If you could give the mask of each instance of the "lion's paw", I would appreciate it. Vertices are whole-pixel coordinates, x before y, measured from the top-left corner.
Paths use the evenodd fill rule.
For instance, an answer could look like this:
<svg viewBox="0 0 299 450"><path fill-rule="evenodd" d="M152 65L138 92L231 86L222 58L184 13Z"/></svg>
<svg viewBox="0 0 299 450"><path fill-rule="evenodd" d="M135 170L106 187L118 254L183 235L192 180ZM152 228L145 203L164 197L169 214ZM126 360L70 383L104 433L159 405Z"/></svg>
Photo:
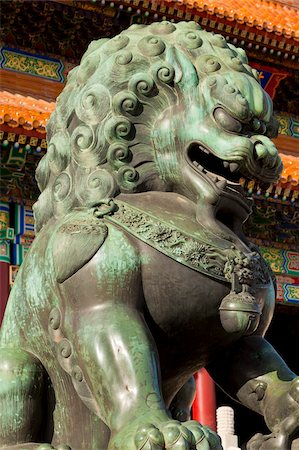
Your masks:
<svg viewBox="0 0 299 450"><path fill-rule="evenodd" d="M135 437L135 445L137 450L160 450L164 449L171 450L220 450L222 449L219 437L208 428L201 425L195 421L189 421L182 424L178 421L171 420L173 421L168 421L158 426L151 424L146 424L139 428Z"/></svg>

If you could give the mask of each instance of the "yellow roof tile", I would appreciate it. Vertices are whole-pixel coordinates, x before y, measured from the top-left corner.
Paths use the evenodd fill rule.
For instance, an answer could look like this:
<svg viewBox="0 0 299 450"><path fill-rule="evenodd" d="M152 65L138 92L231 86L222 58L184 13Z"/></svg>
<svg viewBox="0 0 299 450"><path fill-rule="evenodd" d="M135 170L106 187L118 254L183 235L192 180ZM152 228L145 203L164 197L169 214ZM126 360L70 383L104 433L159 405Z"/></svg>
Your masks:
<svg viewBox="0 0 299 450"><path fill-rule="evenodd" d="M294 156L290 155L287 155L280 153L280 156L283 162L284 168L280 179L279 182L283 184L288 183L289 183L293 186L298 186L299 184L299 157Z"/></svg>
<svg viewBox="0 0 299 450"><path fill-rule="evenodd" d="M18 94L14 94L4 91L0 92L0 124L6 123L9 127L22 127L28 130L36 129L42 133L46 132L45 128L47 120L49 119L50 115L55 109L55 102L49 103L43 100L35 99L31 97L25 97Z"/></svg>
<svg viewBox="0 0 299 450"><path fill-rule="evenodd" d="M265 30L269 32L274 32L278 35L283 35L288 38L293 38L299 41L299 7L292 6L293 2L289 4L278 3L273 0L179 0L175 1L171 0L164 0L163 3L170 6L170 4L179 8L186 8L196 10L200 12L206 11L209 14L214 14L219 17L232 21L236 21L252 27Z"/></svg>

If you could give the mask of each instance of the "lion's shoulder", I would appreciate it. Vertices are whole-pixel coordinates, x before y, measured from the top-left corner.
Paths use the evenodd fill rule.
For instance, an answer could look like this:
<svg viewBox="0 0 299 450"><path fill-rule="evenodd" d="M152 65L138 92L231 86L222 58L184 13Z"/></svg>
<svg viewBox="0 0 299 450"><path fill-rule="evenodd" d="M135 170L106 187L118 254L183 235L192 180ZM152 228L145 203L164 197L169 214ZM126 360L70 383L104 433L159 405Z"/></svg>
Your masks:
<svg viewBox="0 0 299 450"><path fill-rule="evenodd" d="M63 220L59 223L52 239L52 251L57 282L61 283L65 281L73 275L92 259L92 258L102 246L108 235L108 227L102 220L94 216L91 210L83 209L85 210L76 210L71 213Z"/></svg>

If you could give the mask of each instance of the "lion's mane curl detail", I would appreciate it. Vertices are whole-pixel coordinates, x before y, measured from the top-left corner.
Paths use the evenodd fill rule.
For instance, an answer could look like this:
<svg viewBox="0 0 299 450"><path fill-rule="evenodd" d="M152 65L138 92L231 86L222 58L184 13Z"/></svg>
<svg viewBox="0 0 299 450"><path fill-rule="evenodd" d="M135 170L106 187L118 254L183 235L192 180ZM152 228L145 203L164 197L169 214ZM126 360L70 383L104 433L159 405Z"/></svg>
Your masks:
<svg viewBox="0 0 299 450"><path fill-rule="evenodd" d="M222 36L204 31L194 22L181 22L177 23L161 22L147 26L135 25L111 39L101 39L90 44L79 65L69 73L67 84L57 100L56 110L52 115L47 126L48 152L42 159L37 169L36 176L39 187L42 192L34 208L38 230L53 216L59 217L76 207L92 207L109 197L114 197L120 192L136 192L168 189L163 180L163 174L158 173L151 137L152 128L159 115L182 95L179 85L182 73L174 67L173 48L178 49L189 63L188 70L193 70L198 76L199 81L214 72L231 70L242 71L251 76L257 76L248 65L245 52L230 45Z"/></svg>

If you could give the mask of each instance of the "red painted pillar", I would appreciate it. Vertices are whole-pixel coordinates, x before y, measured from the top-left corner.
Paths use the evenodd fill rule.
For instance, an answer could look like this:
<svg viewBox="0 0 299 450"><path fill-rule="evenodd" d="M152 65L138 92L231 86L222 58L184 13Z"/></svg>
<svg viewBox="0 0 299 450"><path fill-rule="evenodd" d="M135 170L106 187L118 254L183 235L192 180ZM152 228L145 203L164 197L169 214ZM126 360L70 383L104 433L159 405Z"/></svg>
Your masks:
<svg viewBox="0 0 299 450"><path fill-rule="evenodd" d="M9 278L10 256L10 246L7 233L9 227L10 221L10 210L9 203L5 202L0 202L0 230L1 234L0 245L0 327L3 319L5 309L9 294Z"/></svg>
<svg viewBox="0 0 299 450"><path fill-rule="evenodd" d="M6 305L9 295L9 264L6 262L1 262L0 260L0 325L1 327L2 320L3 318Z"/></svg>
<svg viewBox="0 0 299 450"><path fill-rule="evenodd" d="M216 403L215 384L213 380L205 369L201 369L198 373L195 374L196 390L196 396L192 408L192 415L193 419L198 421L202 424L208 426L213 430L216 431Z"/></svg>

